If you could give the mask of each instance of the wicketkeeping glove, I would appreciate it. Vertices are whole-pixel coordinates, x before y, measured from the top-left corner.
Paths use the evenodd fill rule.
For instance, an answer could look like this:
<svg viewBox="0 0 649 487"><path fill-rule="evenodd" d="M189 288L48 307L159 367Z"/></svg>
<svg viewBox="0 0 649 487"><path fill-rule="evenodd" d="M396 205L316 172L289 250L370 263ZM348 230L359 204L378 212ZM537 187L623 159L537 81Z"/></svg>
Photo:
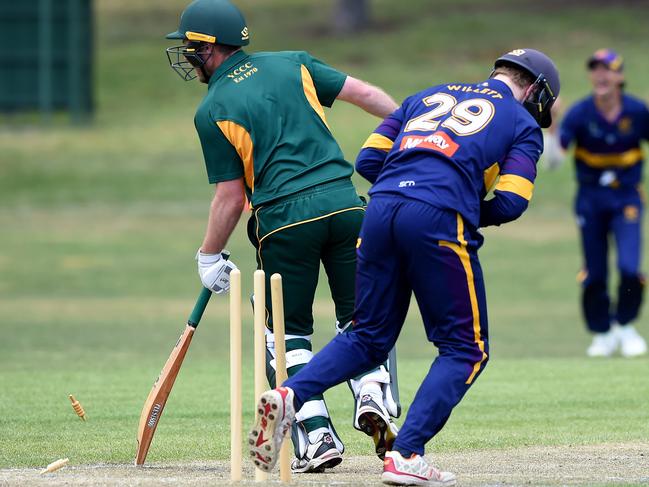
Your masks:
<svg viewBox="0 0 649 487"><path fill-rule="evenodd" d="M542 160L544 167L549 170L554 170L559 168L563 164L565 155L560 143L559 137L555 134L545 131L544 136L544 150Z"/></svg>
<svg viewBox="0 0 649 487"><path fill-rule="evenodd" d="M228 291L230 287L230 272L238 267L229 260L230 253L225 250L218 254L208 254L204 253L199 250L196 255L196 259L198 263L198 272L203 285L216 294L220 294Z"/></svg>

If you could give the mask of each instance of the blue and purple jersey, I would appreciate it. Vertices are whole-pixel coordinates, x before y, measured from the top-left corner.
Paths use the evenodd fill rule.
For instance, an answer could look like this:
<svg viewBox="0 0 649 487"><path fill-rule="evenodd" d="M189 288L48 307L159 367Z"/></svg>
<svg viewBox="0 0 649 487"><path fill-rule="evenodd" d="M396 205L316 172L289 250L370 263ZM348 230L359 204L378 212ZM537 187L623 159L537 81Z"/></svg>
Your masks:
<svg viewBox="0 0 649 487"><path fill-rule="evenodd" d="M369 195L394 194L422 201L439 208L455 210L475 228L504 223L518 218L525 210L532 195L538 159L543 150L543 141L540 126L514 97L509 87L500 80L490 79L479 84L451 83L429 88L410 97L370 135L357 158L356 170L373 184ZM487 194L493 189L495 197L485 201Z"/></svg>
<svg viewBox="0 0 649 487"><path fill-rule="evenodd" d="M573 105L564 118L560 130L560 143L565 150L572 142L576 142L575 157L577 179L580 185L589 186L595 185L616 187L623 186L634 186L640 183L642 179L643 156L640 145L643 139L649 139L649 111L643 102L626 94L622 94L622 110L619 116L612 122L605 119L596 107L593 96L589 96Z"/></svg>

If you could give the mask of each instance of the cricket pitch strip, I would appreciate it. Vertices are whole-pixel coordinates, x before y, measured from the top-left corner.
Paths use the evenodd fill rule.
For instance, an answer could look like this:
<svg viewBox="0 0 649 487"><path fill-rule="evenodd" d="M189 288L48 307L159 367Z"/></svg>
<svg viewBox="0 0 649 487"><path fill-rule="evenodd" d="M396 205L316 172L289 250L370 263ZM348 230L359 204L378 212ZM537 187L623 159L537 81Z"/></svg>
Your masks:
<svg viewBox="0 0 649 487"><path fill-rule="evenodd" d="M571 485L649 485L649 442L576 446L524 447L512 449L441 453L427 456L436 465L457 475L459 486ZM97 486L120 485L146 486L169 485L193 486L202 485L229 485L229 461L178 463L154 463L143 467L121 464L74 465L74 459L70 457L70 464L65 468L53 473L40 475L41 468L0 469L0 486L40 485L93 485ZM326 474L294 474L292 483L313 486L325 485L362 486L380 485L381 462L374 456L345 457L342 464ZM252 466L246 461L243 482L231 485L262 485L253 481ZM268 483L278 485L278 472L274 472Z"/></svg>

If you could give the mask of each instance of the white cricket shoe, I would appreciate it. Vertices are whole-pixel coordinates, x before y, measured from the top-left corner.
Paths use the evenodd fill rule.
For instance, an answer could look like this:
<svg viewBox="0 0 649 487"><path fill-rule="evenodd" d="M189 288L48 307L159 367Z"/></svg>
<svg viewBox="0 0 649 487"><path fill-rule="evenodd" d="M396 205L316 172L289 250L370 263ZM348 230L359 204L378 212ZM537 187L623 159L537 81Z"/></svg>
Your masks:
<svg viewBox="0 0 649 487"><path fill-rule="evenodd" d="M281 445L295 418L294 394L291 388L280 387L264 392L259 398L255 423L248 436L249 452L253 463L262 470L270 472L278 460Z"/></svg>
<svg viewBox="0 0 649 487"><path fill-rule="evenodd" d="M589 357L609 357L615 353L619 344L618 336L613 329L612 329L607 332L594 334L592 342L586 352Z"/></svg>
<svg viewBox="0 0 649 487"><path fill-rule="evenodd" d="M318 436L317 440L313 443L309 442L306 452L303 458L295 458L291 465L291 470L296 473L322 473L327 468L333 468L342 462L342 452L337 449L331 433L327 431Z"/></svg>
<svg viewBox="0 0 649 487"><path fill-rule="evenodd" d="M620 348L622 356L629 358L643 355L647 353L647 343L643 337L639 334L633 325L628 324L626 325L620 325L615 327L615 331L620 344Z"/></svg>
<svg viewBox="0 0 649 487"><path fill-rule="evenodd" d="M398 427L392 422L389 414L383 405L382 395L369 393L362 394L357 404L355 419L358 428L373 439L377 456L383 461L386 451L390 450L398 433Z"/></svg>
<svg viewBox="0 0 649 487"><path fill-rule="evenodd" d="M418 485L442 487L454 486L456 483L456 479L455 475L449 472L443 472L429 465L423 457L414 453L410 458L406 459L397 451L388 451L385 456L383 472L381 478L383 483L391 485Z"/></svg>

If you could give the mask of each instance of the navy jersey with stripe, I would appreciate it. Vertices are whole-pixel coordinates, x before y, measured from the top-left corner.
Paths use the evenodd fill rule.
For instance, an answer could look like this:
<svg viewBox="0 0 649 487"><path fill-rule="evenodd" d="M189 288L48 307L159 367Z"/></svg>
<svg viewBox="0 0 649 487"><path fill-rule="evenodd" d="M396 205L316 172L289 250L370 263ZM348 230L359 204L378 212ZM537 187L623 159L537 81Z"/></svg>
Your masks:
<svg viewBox="0 0 649 487"><path fill-rule="evenodd" d="M543 141L540 127L534 119L514 97L509 87L500 80L490 79L479 84L451 83L431 87L410 97L371 134L357 158L356 167L359 173L373 183L369 195L395 194L425 202L439 208L458 211L473 227L496 225L515 219L524 212L531 198L536 172L536 163L543 150ZM494 189L494 198L484 200L491 189Z"/></svg>
<svg viewBox="0 0 649 487"><path fill-rule="evenodd" d="M622 111L615 121L610 122L603 117L596 107L593 95L578 102L570 108L561 125L560 134L561 144L565 150L574 140L576 144L575 151L576 174L578 182L583 185L624 186L636 186L642 179L643 155L640 146L642 139L649 139L649 111L643 101L626 94L622 94Z"/></svg>

